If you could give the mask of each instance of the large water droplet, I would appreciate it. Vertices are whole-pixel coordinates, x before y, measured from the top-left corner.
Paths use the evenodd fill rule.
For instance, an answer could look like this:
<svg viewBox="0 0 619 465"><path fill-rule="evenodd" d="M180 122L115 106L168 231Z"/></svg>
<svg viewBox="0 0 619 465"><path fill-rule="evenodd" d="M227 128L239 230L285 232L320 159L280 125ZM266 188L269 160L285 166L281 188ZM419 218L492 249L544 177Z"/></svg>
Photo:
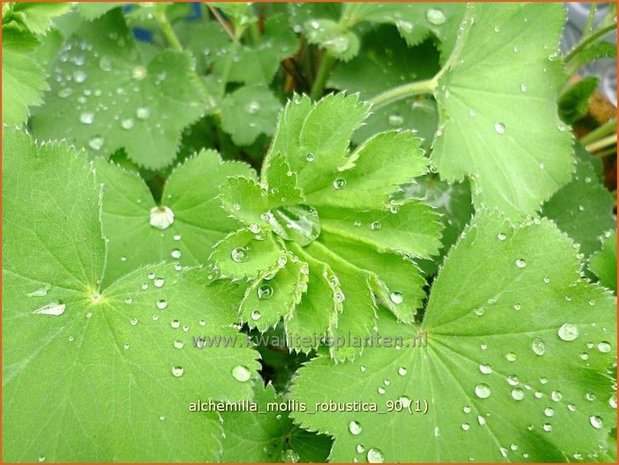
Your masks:
<svg viewBox="0 0 619 465"><path fill-rule="evenodd" d="M564 341L570 342L575 340L579 335L579 330L577 326L569 323L565 323L559 328L557 333L559 338Z"/></svg>
<svg viewBox="0 0 619 465"><path fill-rule="evenodd" d="M362 430L361 426L358 422L353 420L349 423L348 428L351 434L356 435L360 434Z"/></svg>
<svg viewBox="0 0 619 465"><path fill-rule="evenodd" d="M397 291L393 291L395 292L391 292L389 297L391 302L397 305L401 304L403 301L403 294Z"/></svg>
<svg viewBox="0 0 619 465"><path fill-rule="evenodd" d="M248 260L248 250L244 247L237 247L231 250L230 256L233 261L237 263L242 263Z"/></svg>
<svg viewBox="0 0 619 465"><path fill-rule="evenodd" d="M59 316L63 314L66 309L66 305L61 301L57 301L38 308L32 311L33 313L38 314L55 316Z"/></svg>
<svg viewBox="0 0 619 465"><path fill-rule="evenodd" d="M597 347L600 352L604 353L608 353L611 351L612 347L610 343L606 341L601 341L603 342L598 343Z"/></svg>
<svg viewBox="0 0 619 465"><path fill-rule="evenodd" d="M237 381L242 382L246 382L250 379L251 375L251 372L246 366L238 365L233 368L232 373L233 376Z"/></svg>
<svg viewBox="0 0 619 465"><path fill-rule="evenodd" d="M263 300L267 300L271 298L273 294L273 289L270 285L266 284L263 284L258 287L257 291L257 295L259 299Z"/></svg>
<svg viewBox="0 0 619 465"><path fill-rule="evenodd" d="M543 356L545 352L545 345L544 341L538 338L537 338L531 343L531 348L534 353L539 356Z"/></svg>
<svg viewBox="0 0 619 465"><path fill-rule="evenodd" d="M320 235L321 229L320 220L317 211L312 207L307 205L299 204L297 205L280 207L270 210L266 218L273 232L285 240L295 242L303 247L310 244Z"/></svg>
<svg viewBox="0 0 619 465"><path fill-rule="evenodd" d="M599 429L603 427L603 422L602 418L596 415L592 415L589 419L590 423L595 429Z"/></svg>
<svg viewBox="0 0 619 465"><path fill-rule="evenodd" d="M484 383L479 383L481 384L476 385L474 391L476 396L481 399L485 399L489 397L491 395L491 391L489 386L488 385Z"/></svg>
<svg viewBox="0 0 619 465"><path fill-rule="evenodd" d="M370 448L367 453L366 457L368 462L371 463L383 463L384 461L384 455L382 451L380 449L376 448Z"/></svg>
<svg viewBox="0 0 619 465"><path fill-rule="evenodd" d="M446 17L442 10L438 8L431 8L426 11L426 18L428 22L434 25L443 25L446 21Z"/></svg>
<svg viewBox="0 0 619 465"><path fill-rule="evenodd" d="M165 206L155 207L150 210L150 225L158 229L162 230L166 229L174 223L175 216L173 211L169 207Z"/></svg>

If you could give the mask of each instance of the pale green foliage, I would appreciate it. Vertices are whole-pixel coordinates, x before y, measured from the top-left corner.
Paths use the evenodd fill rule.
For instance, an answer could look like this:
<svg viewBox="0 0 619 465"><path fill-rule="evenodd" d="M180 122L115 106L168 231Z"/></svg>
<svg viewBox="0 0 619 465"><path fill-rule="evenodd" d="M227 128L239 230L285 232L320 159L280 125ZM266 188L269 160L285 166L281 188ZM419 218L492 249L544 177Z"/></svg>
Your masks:
<svg viewBox="0 0 619 465"><path fill-rule="evenodd" d="M617 254L616 250L617 244L617 237L616 230L611 233L606 234L602 244L602 248L590 258L589 268L599 279L601 284L611 289L616 293L617 289Z"/></svg>
<svg viewBox="0 0 619 465"><path fill-rule="evenodd" d="M432 160L444 179L452 183L466 175L470 177L475 204L499 208L513 218L534 213L540 205L568 181L573 168L570 156L572 136L557 116L556 99L561 81L561 64L556 53L558 42L565 18L563 7L558 4L503 5L499 8L489 4L469 4L460 39L439 79L435 93L441 118L433 147Z"/></svg>
<svg viewBox="0 0 619 465"><path fill-rule="evenodd" d="M337 365L323 356L301 368L292 388L291 398L308 404L308 413L297 412L292 415L305 428L334 435L335 441L330 460L338 462L364 461L381 456L385 462L556 461L578 458L593 460L606 446L608 432L614 424L615 411L610 404L614 398L611 378L616 329L615 298L602 288L582 281L579 276L579 264L570 240L549 221L543 220L516 228L497 214L481 211L463 234L459 243L454 246L433 286L424 320L420 327L399 325L384 312L379 320L378 334L395 342L399 336L401 347L370 347L355 361ZM314 402L352 402L358 400L377 403L380 412L387 412L387 401L398 401L411 408L400 412L378 413L315 413ZM414 437L419 447L412 447L403 438Z"/></svg>
<svg viewBox="0 0 619 465"><path fill-rule="evenodd" d="M91 155L108 156L123 146L129 157L141 166L152 169L163 168L174 160L180 141L181 130L202 115L206 106L191 72L192 58L186 53L169 50L162 51L147 62L141 55L119 10L115 9L78 30L64 45L57 60L52 66L51 90L46 96L46 102L33 118L34 133L41 138L54 138L65 137L88 150ZM67 127L67 121L73 122Z"/></svg>
<svg viewBox="0 0 619 465"><path fill-rule="evenodd" d="M3 306L4 344L12 349L3 353L4 460L11 461L156 461L160 460L209 461L220 460L222 427L215 415L202 416L188 411L189 403L199 399L240 400L252 397L252 380L234 378L233 369L244 366L255 377L257 355L229 325L236 319L230 298L239 292L226 283L211 283L204 270L177 271L170 264L140 268L102 288L106 257L100 222L100 193L91 167L81 154L60 142L37 147L27 135L12 132L4 136L3 215ZM238 347L194 347L192 337L239 337ZM202 374L210 373L209 383L204 385Z"/></svg>
<svg viewBox="0 0 619 465"><path fill-rule="evenodd" d="M390 197L400 186L427 171L419 140L409 131L380 133L349 154L348 147L351 135L367 115L367 107L359 103L357 97L340 94L326 97L316 104L302 97L289 103L281 115L275 137L263 166L262 184L243 177L231 178L222 188L222 204L229 214L244 222L248 228L232 234L215 247L211 262L223 276L256 279L248 290L240 309L242 320L264 331L283 318L291 344L295 349L308 350L316 345L320 336L333 336L351 333L360 337L370 335L375 322L376 301L384 301L401 320L411 323L422 299L424 282L412 259L429 257L438 252L441 227L436 216L428 206L416 200L393 202ZM332 355L339 359L355 357L360 347L332 348ZM318 302L309 301L317 296L331 308L316 308ZM311 343L303 342L302 337L314 338ZM269 294L260 293L265 285Z"/></svg>

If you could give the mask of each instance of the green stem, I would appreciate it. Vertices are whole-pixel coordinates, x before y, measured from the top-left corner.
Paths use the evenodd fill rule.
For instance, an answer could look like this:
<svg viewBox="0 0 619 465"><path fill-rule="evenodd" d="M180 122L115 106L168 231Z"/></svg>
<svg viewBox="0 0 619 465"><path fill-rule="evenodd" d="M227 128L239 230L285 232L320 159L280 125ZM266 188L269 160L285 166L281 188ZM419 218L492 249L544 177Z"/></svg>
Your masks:
<svg viewBox="0 0 619 465"><path fill-rule="evenodd" d="M256 22L252 22L249 28L251 40L254 45L256 45L260 44L261 40L261 36L259 28L257 23Z"/></svg>
<svg viewBox="0 0 619 465"><path fill-rule="evenodd" d="M616 154L617 152L616 146L614 146L609 148L595 153L594 155L599 158L601 159L608 156Z"/></svg>
<svg viewBox="0 0 619 465"><path fill-rule="evenodd" d="M617 134L613 134L597 141L586 146L587 151L592 153L602 149L612 148L616 150Z"/></svg>
<svg viewBox="0 0 619 465"><path fill-rule="evenodd" d="M613 118L584 136L580 139L580 143L584 146L589 145L599 140L604 137L609 135L615 133L617 128L617 122L616 118Z"/></svg>
<svg viewBox="0 0 619 465"><path fill-rule="evenodd" d="M173 29L166 15L164 5L158 5L155 9L155 17L160 28L170 46L177 51L183 52L185 50ZM204 101L210 107L212 99L209 95L209 92L201 78L194 68L191 71L192 76L198 85L202 94Z"/></svg>
<svg viewBox="0 0 619 465"><path fill-rule="evenodd" d="M437 85L437 77L427 80L414 82L402 85L388 90L370 99L369 101L374 109L412 96L424 94L432 94Z"/></svg>
<svg viewBox="0 0 619 465"><path fill-rule="evenodd" d="M336 58L331 54L325 50L316 76L311 88L310 95L313 99L317 99L323 94L326 83L331 70L336 62Z"/></svg>
<svg viewBox="0 0 619 465"><path fill-rule="evenodd" d="M566 56L564 60L566 64L576 57L581 51L601 37L612 31L616 29L616 24L612 23L597 30L590 35L582 39L580 43L573 48Z"/></svg>
<svg viewBox="0 0 619 465"><path fill-rule="evenodd" d="M597 4L595 3L591 3L587 21L584 28L583 29L583 34L586 36L593 32L593 26L595 18L597 11Z"/></svg>

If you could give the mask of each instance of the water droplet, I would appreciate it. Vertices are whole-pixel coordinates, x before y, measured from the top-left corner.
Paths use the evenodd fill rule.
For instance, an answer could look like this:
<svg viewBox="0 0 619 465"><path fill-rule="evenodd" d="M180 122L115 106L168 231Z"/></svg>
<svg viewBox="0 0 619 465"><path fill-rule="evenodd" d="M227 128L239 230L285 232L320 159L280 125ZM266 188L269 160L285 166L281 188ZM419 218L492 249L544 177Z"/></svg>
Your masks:
<svg viewBox="0 0 619 465"><path fill-rule="evenodd" d="M532 343L531 348L534 353L539 356L543 356L545 352L545 345L544 341L538 338L536 338Z"/></svg>
<svg viewBox="0 0 619 465"><path fill-rule="evenodd" d="M80 70L78 70L73 73L73 78L76 83L82 83L87 79L87 75L84 71Z"/></svg>
<svg viewBox="0 0 619 465"><path fill-rule="evenodd" d="M606 341L601 341L603 342L598 343L597 347L600 352L604 353L608 353L611 351L612 347L610 343Z"/></svg>
<svg viewBox="0 0 619 465"><path fill-rule="evenodd" d="M381 229L382 227L381 223L379 221L375 221L370 224L370 229L376 231Z"/></svg>
<svg viewBox="0 0 619 465"><path fill-rule="evenodd" d="M89 140L88 145L90 148L96 151L100 150L103 146L105 142L104 138L100 136L94 136Z"/></svg>
<svg viewBox="0 0 619 465"><path fill-rule="evenodd" d="M360 370L363 374L366 370L366 367L362 365L360 366Z"/></svg>
<svg viewBox="0 0 619 465"><path fill-rule="evenodd" d="M516 260L515 263L518 268L522 269L526 267L526 262L524 259L520 258Z"/></svg>
<svg viewBox="0 0 619 465"><path fill-rule="evenodd" d="M480 372L483 374L489 374L493 373L492 367L488 364L480 364L479 367Z"/></svg>
<svg viewBox="0 0 619 465"><path fill-rule="evenodd" d="M518 311L521 310L521 305L518 303L517 303L513 305L514 310Z"/></svg>
<svg viewBox="0 0 619 465"><path fill-rule="evenodd" d="M292 241L303 247L314 241L321 234L321 225L317 210L310 206L302 204L283 206L270 210L266 216L266 220L271 227L272 231L286 241Z"/></svg>
<svg viewBox="0 0 619 465"><path fill-rule="evenodd" d="M46 457L42 455L38 457L38 462L44 462L46 459Z"/></svg>
<svg viewBox="0 0 619 465"><path fill-rule="evenodd" d="M153 283L155 287L160 288L165 284L165 280L162 278L156 278Z"/></svg>
<svg viewBox="0 0 619 465"><path fill-rule="evenodd" d="M157 301L156 306L159 310L163 310L167 308L168 307L168 303L166 300L162 299L161 299Z"/></svg>
<svg viewBox="0 0 619 465"><path fill-rule="evenodd" d="M401 376L405 376L407 373L407 369L404 367L399 367L398 370L398 374Z"/></svg>
<svg viewBox="0 0 619 465"><path fill-rule="evenodd" d="M554 416L554 409L550 408L552 407L548 407L544 409L544 414L546 417L550 417Z"/></svg>
<svg viewBox="0 0 619 465"><path fill-rule="evenodd" d="M144 79L147 75L148 73L147 69L144 66L138 65L133 68L132 73L132 78L136 80L140 80Z"/></svg>
<svg viewBox="0 0 619 465"><path fill-rule="evenodd" d="M595 415L591 415L589 419L590 423L595 429L599 429L602 428L603 424L603 421L601 417Z"/></svg>
<svg viewBox="0 0 619 465"><path fill-rule="evenodd" d="M370 448L367 453L366 457L368 462L371 463L383 463L384 461L384 455L382 451L380 449L376 448Z"/></svg>
<svg viewBox="0 0 619 465"><path fill-rule="evenodd" d="M90 112L82 112L79 118L81 123L84 124L89 125L93 123L95 118L95 117L94 113Z"/></svg>
<svg viewBox="0 0 619 465"><path fill-rule="evenodd" d="M362 430L362 429L359 423L358 422L353 420L349 423L348 428L351 434L356 435L360 434Z"/></svg>
<svg viewBox="0 0 619 465"><path fill-rule="evenodd" d="M171 254L170 254L172 258L176 259L180 259L182 255L182 253L179 249L176 249L172 250Z"/></svg>
<svg viewBox="0 0 619 465"><path fill-rule="evenodd" d="M179 320L172 320L170 324L170 326L174 329L178 329L180 327L180 323Z"/></svg>
<svg viewBox="0 0 619 465"><path fill-rule="evenodd" d="M246 248L244 247L237 247L232 250L230 255L232 260L237 263L242 263L248 260L248 252Z"/></svg>
<svg viewBox="0 0 619 465"><path fill-rule="evenodd" d="M426 18L429 23L436 26L444 24L446 21L446 17L442 10L438 8L431 8L426 11Z"/></svg>
<svg viewBox="0 0 619 465"><path fill-rule="evenodd" d="M344 189L346 186L346 180L342 178L338 178L333 181L333 187L338 190Z"/></svg>
<svg viewBox="0 0 619 465"><path fill-rule="evenodd" d="M389 297L392 303L396 304L397 305L401 304L403 301L403 296L400 292L396 291L392 292L391 292Z"/></svg>
<svg viewBox="0 0 619 465"><path fill-rule="evenodd" d="M503 123L497 122L494 126L495 132L500 135L503 135L505 132L505 126Z"/></svg>
<svg viewBox="0 0 619 465"><path fill-rule="evenodd" d="M257 295L259 299L263 300L267 300L271 298L273 294L273 289L270 285L266 284L263 284L258 287L257 291Z"/></svg>
<svg viewBox="0 0 619 465"><path fill-rule="evenodd" d="M133 128L134 126L134 122L133 118L125 118L121 120L121 127L124 129L129 130Z"/></svg>
<svg viewBox="0 0 619 465"><path fill-rule="evenodd" d="M617 409L617 399L616 394L612 394L608 401L609 406L614 409Z"/></svg>
<svg viewBox="0 0 619 465"><path fill-rule="evenodd" d="M184 370L182 367L178 366L174 366L171 370L172 373L174 377L180 377L184 374Z"/></svg>
<svg viewBox="0 0 619 465"><path fill-rule="evenodd" d="M504 233L499 233L497 236L498 240L503 241L506 239L506 234Z"/></svg>
<svg viewBox="0 0 619 465"><path fill-rule="evenodd" d="M547 423L542 426L543 431L547 432L551 432L552 430L552 425L551 425L548 423Z"/></svg>
<svg viewBox="0 0 619 465"><path fill-rule="evenodd" d="M573 324L565 323L559 328L557 333L559 338L564 341L568 342L573 341L579 336L579 330L577 326Z"/></svg>
<svg viewBox="0 0 619 465"><path fill-rule="evenodd" d="M134 317L130 319L130 323L132 326L136 326L139 322L140 321L136 318Z"/></svg>
<svg viewBox="0 0 619 465"><path fill-rule="evenodd" d="M233 376L237 381L242 382L246 382L250 379L251 375L251 372L246 366L238 365L233 368L232 373Z"/></svg>
<svg viewBox="0 0 619 465"><path fill-rule="evenodd" d="M403 125L404 121L402 117L400 115L396 114L392 114L388 116L388 124L391 126L396 127L400 127Z"/></svg>
<svg viewBox="0 0 619 465"><path fill-rule="evenodd" d="M32 292L26 294L27 297L41 297L46 296L48 292L51 288L51 287L52 286L46 285L32 291Z"/></svg>
<svg viewBox="0 0 619 465"><path fill-rule="evenodd" d="M184 342L183 342L179 340L175 340L173 344L173 346L177 349L182 349L184 346Z"/></svg>
<svg viewBox="0 0 619 465"><path fill-rule="evenodd" d="M165 230L174 223L175 217L174 212L170 208L166 206L160 207L155 207L150 210L150 217L149 221L151 226L155 227L156 229Z"/></svg>
<svg viewBox="0 0 619 465"><path fill-rule="evenodd" d="M255 101L249 101L245 106L245 111L249 114L255 114L259 112L261 108L261 106L259 102Z"/></svg>
<svg viewBox="0 0 619 465"><path fill-rule="evenodd" d="M262 317L261 313L259 310L255 310L251 312L250 316L252 320L257 321L261 319Z"/></svg>
<svg viewBox="0 0 619 465"><path fill-rule="evenodd" d="M524 399L524 396L525 394L523 390L519 388L515 388L511 391L511 395L514 400L520 401Z"/></svg>
<svg viewBox="0 0 619 465"><path fill-rule="evenodd" d="M147 120L150 116L150 109L146 107L138 107L136 111L136 117L141 120Z"/></svg>
<svg viewBox="0 0 619 465"><path fill-rule="evenodd" d="M521 84L520 85L520 91L522 92L526 92L527 90L527 85L523 83Z"/></svg>
<svg viewBox="0 0 619 465"><path fill-rule="evenodd" d="M485 308L483 307L479 307L475 309L474 308L474 313L478 316L483 316L485 313Z"/></svg>
<svg viewBox="0 0 619 465"><path fill-rule="evenodd" d="M57 301L38 308L32 311L33 313L38 314L55 316L59 316L63 314L66 309L66 305L61 301Z"/></svg>
<svg viewBox="0 0 619 465"><path fill-rule="evenodd" d="M476 384L474 391L476 396L481 399L485 399L489 397L491 395L491 391L490 388L487 384L481 383L477 385Z"/></svg>
<svg viewBox="0 0 619 465"><path fill-rule="evenodd" d="M308 153L306 156L306 161L309 162L313 162L315 159L315 157L313 153Z"/></svg>

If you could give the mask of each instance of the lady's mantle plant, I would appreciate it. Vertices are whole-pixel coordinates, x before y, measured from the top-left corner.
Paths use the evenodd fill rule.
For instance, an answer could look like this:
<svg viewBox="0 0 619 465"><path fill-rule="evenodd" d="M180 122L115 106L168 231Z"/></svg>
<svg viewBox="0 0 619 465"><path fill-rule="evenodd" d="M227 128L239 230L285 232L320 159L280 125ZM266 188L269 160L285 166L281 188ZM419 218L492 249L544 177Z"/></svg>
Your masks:
<svg viewBox="0 0 619 465"><path fill-rule="evenodd" d="M291 5L195 4L144 4L119 7L115 4L45 5L3 4L3 457L6 461L365 462L516 462L615 461L616 396L616 242L614 202L603 182L599 165L558 118L557 94L580 98L564 77L592 57L610 54L594 40L615 26L613 15L563 58L556 51L565 16L560 4L295 4ZM209 401L257 402L260 412L203 412ZM289 346L273 348L262 336L285 336ZM363 348L360 343L377 336L395 343ZM264 411L267 402L306 408ZM562 115L578 113L562 98ZM372 403L379 414L350 406Z"/></svg>

